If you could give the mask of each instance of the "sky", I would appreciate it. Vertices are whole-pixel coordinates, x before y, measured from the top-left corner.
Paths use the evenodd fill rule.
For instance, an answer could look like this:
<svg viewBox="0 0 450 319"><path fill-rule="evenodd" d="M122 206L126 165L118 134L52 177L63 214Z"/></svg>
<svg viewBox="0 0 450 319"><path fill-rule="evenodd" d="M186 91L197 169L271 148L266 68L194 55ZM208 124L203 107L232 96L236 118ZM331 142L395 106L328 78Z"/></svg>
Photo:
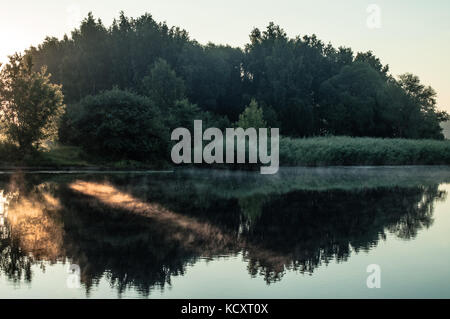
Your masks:
<svg viewBox="0 0 450 319"><path fill-rule="evenodd" d="M0 0L0 62L7 62L7 56L17 51L22 51L30 46L40 44L46 36L55 36L59 38L73 30L90 11L108 27L122 9L127 16L137 17L147 12L152 14L156 21L166 21L169 26L175 25L187 30L192 38L204 44L209 42L243 47L248 41L248 36L254 27L263 28L272 21L281 26L291 37L315 34L326 43L330 42L335 46L350 46L355 52L372 50L381 60L383 64L389 64L391 72L394 76L407 72L418 75L423 83L431 86L438 92L438 108L450 111L450 1L446 0L421 1L417 0L258 0L103 0L39 0Z"/></svg>

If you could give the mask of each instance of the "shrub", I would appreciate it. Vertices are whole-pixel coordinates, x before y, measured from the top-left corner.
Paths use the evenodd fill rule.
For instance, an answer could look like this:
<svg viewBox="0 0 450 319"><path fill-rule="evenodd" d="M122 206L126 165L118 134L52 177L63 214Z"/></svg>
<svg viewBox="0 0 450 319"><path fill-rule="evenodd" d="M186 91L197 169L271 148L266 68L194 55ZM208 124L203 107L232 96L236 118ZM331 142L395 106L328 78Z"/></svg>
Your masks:
<svg viewBox="0 0 450 319"><path fill-rule="evenodd" d="M71 118L70 123L66 124L66 129L73 134L69 137L65 137L73 144L79 145L87 151L113 159L128 159L144 161L151 161L160 160L167 156L168 142L168 130L164 127L160 113L148 98L115 88L95 96L89 96L81 100L79 104L71 107L66 118Z"/></svg>

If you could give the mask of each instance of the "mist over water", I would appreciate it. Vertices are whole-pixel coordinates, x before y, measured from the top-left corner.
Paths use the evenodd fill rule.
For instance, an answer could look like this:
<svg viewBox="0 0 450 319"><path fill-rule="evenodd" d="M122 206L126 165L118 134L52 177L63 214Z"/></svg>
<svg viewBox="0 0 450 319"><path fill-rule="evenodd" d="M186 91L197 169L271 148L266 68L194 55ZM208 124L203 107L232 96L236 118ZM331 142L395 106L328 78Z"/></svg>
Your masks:
<svg viewBox="0 0 450 319"><path fill-rule="evenodd" d="M450 170L446 167L373 167L335 168L284 168L275 176L262 176L259 172L217 171L193 169L162 173L148 172L123 173L101 172L0 174L0 181L0 297L97 298L205 298L249 297L262 298L357 297L450 297L449 278L450 255L448 234L450 224L448 192L450 188ZM366 287L366 266L377 263L382 268L382 288L373 290ZM79 288L68 287L69 265L79 266Z"/></svg>

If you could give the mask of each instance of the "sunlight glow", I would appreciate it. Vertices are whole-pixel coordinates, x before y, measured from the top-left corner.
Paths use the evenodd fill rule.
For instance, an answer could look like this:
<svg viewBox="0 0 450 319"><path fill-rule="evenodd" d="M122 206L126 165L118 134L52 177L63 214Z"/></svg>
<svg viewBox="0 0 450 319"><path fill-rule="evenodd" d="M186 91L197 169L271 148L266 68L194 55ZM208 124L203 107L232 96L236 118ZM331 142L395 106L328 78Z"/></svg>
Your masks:
<svg viewBox="0 0 450 319"><path fill-rule="evenodd" d="M69 185L71 189L85 195L94 197L102 203L114 208L123 209L142 216L148 217L161 223L161 227L166 226L170 228L167 234L174 240L179 241L183 246L200 251L204 257L206 251L209 256L223 254L232 251L238 252L243 249L245 258L250 260L253 265L270 265L270 269L277 273L283 272L285 268L289 268L292 259L287 255L281 255L265 248L259 246L253 243L247 243L242 239L236 238L223 232L217 227L205 222L170 211L158 204L144 202L124 192L109 184L103 184L78 180ZM201 247L197 246L201 243Z"/></svg>

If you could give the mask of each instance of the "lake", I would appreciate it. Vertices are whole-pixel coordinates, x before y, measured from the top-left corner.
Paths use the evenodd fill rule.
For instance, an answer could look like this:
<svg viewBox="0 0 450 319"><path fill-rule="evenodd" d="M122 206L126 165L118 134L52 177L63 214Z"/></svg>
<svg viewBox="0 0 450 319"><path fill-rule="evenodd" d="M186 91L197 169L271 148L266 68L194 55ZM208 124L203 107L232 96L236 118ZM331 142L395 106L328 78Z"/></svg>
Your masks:
<svg viewBox="0 0 450 319"><path fill-rule="evenodd" d="M277 175L262 175L258 172L188 169L160 172L0 172L0 298L348 298L450 298L450 168L444 166L426 167L412 166L408 167L377 167L281 168ZM378 266L380 288L367 288L368 265Z"/></svg>

